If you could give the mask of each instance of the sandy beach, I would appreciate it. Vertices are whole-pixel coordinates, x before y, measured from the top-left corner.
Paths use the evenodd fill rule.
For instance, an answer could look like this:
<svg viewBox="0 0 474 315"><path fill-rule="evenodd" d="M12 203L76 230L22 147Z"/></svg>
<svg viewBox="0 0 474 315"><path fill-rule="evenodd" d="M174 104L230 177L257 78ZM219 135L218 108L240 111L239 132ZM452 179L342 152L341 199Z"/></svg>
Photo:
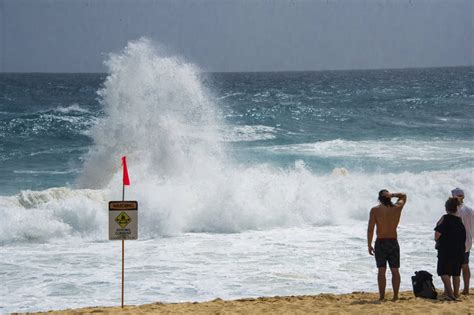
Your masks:
<svg viewBox="0 0 474 315"><path fill-rule="evenodd" d="M411 290L400 293L400 299L394 302L390 300L379 302L377 293L355 292L348 294L321 294L313 296L288 296L266 297L254 299L245 299L226 301L220 299L199 303L195 302L163 304L157 303L143 305L119 307L92 307L76 309L69 309L58 311L52 311L37 314L133 314L264 314L416 314L474 314L474 293L461 297L460 301L446 301L415 298ZM386 297L391 298L391 291Z"/></svg>

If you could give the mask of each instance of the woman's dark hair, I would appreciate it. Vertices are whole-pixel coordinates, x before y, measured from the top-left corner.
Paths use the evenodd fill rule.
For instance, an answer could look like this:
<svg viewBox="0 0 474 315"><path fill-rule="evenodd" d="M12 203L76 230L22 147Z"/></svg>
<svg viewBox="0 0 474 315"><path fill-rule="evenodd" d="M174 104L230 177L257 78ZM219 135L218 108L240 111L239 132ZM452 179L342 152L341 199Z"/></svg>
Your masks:
<svg viewBox="0 0 474 315"><path fill-rule="evenodd" d="M455 213L457 212L457 208L459 204L459 200L456 198L449 198L446 202L445 204L445 208L448 213Z"/></svg>
<svg viewBox="0 0 474 315"><path fill-rule="evenodd" d="M382 204L386 206L394 206L394 205L391 200L392 199L383 195L387 192L389 191L385 189L382 189L380 192L379 190L378 199L380 202Z"/></svg>

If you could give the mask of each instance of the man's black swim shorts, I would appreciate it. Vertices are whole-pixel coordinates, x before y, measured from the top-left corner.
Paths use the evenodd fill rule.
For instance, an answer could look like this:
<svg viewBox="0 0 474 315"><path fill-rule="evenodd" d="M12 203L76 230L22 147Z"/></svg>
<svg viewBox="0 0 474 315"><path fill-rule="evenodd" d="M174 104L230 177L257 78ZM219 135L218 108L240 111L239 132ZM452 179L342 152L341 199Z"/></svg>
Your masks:
<svg viewBox="0 0 474 315"><path fill-rule="evenodd" d="M387 260L390 268L400 268L400 250L399 245L397 239L377 239L375 243L374 253L375 253L376 264L378 268L386 268Z"/></svg>

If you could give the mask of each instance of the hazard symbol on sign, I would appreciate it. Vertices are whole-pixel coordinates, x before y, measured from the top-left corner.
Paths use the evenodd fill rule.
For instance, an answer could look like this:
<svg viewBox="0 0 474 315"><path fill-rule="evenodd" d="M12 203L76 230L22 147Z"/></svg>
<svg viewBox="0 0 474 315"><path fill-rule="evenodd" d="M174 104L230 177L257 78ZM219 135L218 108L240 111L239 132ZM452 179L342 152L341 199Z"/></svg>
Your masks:
<svg viewBox="0 0 474 315"><path fill-rule="evenodd" d="M127 214L128 213L122 212L115 218L115 221L119 224L121 228L125 228L131 221L130 215L129 217Z"/></svg>

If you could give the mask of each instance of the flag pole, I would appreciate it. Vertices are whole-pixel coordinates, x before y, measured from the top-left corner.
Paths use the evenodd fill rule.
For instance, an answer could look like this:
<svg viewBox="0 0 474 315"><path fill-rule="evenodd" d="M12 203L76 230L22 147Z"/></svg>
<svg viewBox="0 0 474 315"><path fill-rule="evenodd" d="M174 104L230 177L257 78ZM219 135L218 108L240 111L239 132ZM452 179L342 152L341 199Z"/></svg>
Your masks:
<svg viewBox="0 0 474 315"><path fill-rule="evenodd" d="M122 189L122 201L126 200L125 199L124 197L125 193L125 185L130 185L130 180L128 175L128 171L126 163L126 156L123 156L122 159L123 174ZM124 305L124 239L122 239L122 293L122 299L121 306L123 309Z"/></svg>
<svg viewBox="0 0 474 315"><path fill-rule="evenodd" d="M122 240L122 285L121 290L122 288L121 297L121 306L123 309L124 305L124 240Z"/></svg>
<svg viewBox="0 0 474 315"><path fill-rule="evenodd" d="M123 309L124 305L124 239L122 239L122 277L121 294L121 306ZM122 201L124 201L124 196L125 186L123 183L122 196Z"/></svg>

